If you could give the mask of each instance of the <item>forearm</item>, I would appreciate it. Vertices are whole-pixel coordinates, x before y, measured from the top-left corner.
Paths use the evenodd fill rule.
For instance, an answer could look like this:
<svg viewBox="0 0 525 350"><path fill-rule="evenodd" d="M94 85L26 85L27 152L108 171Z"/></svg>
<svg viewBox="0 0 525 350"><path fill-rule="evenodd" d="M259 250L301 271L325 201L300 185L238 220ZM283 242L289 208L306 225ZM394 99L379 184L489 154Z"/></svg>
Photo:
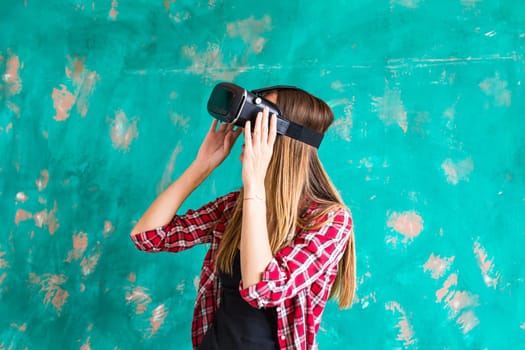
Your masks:
<svg viewBox="0 0 525 350"><path fill-rule="evenodd" d="M204 164L199 162L194 162L186 169L184 173L163 192L159 195L146 211L137 223L131 233L131 237L139 233L167 224L173 217L186 198L193 192L193 190L201 184L212 171Z"/></svg>
<svg viewBox="0 0 525 350"><path fill-rule="evenodd" d="M265 197L263 191L259 191L259 193L255 192L245 193L244 198L240 248L241 260L241 270L243 287L246 288L261 281L262 274L273 257L269 241L267 226Z"/></svg>

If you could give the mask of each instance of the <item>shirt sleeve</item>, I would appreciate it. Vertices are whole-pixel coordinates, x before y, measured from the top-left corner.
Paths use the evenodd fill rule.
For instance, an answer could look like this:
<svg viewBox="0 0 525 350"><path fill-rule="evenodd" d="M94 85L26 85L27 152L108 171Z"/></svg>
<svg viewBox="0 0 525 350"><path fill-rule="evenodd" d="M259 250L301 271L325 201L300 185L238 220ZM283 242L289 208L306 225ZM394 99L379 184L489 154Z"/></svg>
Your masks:
<svg viewBox="0 0 525 350"><path fill-rule="evenodd" d="M169 223L160 227L140 233L131 237L137 249L148 252L158 252L162 251L177 252L190 248L198 244L205 243L209 243L211 239L211 232L215 225L233 210L238 196L238 192L232 192L206 204L197 210L188 210L184 215L175 215Z"/></svg>
<svg viewBox="0 0 525 350"><path fill-rule="evenodd" d="M296 237L292 243L279 251L270 262L263 273L261 281L249 287L243 288L241 279L239 290L242 297L251 305L258 308L278 306L285 300L293 297L319 279L327 270L331 266L338 263L342 256L346 247L352 231L352 221L350 213L345 208L329 214L327 222L317 229L304 230Z"/></svg>

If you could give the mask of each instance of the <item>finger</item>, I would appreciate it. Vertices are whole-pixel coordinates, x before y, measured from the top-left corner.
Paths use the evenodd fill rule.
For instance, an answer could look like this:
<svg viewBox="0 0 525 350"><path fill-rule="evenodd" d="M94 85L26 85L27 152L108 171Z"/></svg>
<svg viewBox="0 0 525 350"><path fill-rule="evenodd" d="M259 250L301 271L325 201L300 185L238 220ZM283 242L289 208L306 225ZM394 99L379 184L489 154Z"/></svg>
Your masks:
<svg viewBox="0 0 525 350"><path fill-rule="evenodd" d="M251 126L251 122L249 121L247 121L244 128L244 134L245 150L251 152L252 148L252 141Z"/></svg>
<svg viewBox="0 0 525 350"><path fill-rule="evenodd" d="M221 123L218 131L221 131L222 132L228 129L231 125L230 123Z"/></svg>
<svg viewBox="0 0 525 350"><path fill-rule="evenodd" d="M217 119L213 119L213 120L210 127L209 131L210 133L215 131L216 127L218 122Z"/></svg>
<svg viewBox="0 0 525 350"><path fill-rule="evenodd" d="M225 131L227 134L233 131L233 129L234 125L230 123L228 123L227 125L226 123Z"/></svg>
<svg viewBox="0 0 525 350"><path fill-rule="evenodd" d="M268 108L264 108L262 122L261 142L264 144L267 144L268 142L268 132L269 116L269 112Z"/></svg>
<svg viewBox="0 0 525 350"><path fill-rule="evenodd" d="M228 130L228 133L226 137L227 143L227 147L230 148L236 141L240 134L242 130L241 128L237 128L236 130Z"/></svg>
<svg viewBox="0 0 525 350"><path fill-rule="evenodd" d="M276 114L272 114L270 122L270 128L268 136L268 143L266 144L273 146L274 143L276 138L277 132L277 118Z"/></svg>
<svg viewBox="0 0 525 350"><path fill-rule="evenodd" d="M261 128L263 113L261 112L260 111L257 115L256 119L255 124L253 135L253 141L255 145L260 144L261 140L261 136L262 132Z"/></svg>
<svg viewBox="0 0 525 350"><path fill-rule="evenodd" d="M243 129L239 127L238 127L232 132L237 136L235 136L236 138L242 133Z"/></svg>

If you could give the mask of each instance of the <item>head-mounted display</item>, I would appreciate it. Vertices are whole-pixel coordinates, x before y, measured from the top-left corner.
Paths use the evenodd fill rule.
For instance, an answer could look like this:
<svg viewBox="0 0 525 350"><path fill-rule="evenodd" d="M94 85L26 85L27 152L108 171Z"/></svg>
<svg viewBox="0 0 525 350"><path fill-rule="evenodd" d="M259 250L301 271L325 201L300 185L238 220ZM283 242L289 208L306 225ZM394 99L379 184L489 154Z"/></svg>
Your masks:
<svg viewBox="0 0 525 350"><path fill-rule="evenodd" d="M250 120L253 127L258 112L262 111L264 107L268 107L270 115L275 113L277 116L277 134L285 135L312 146L318 148L323 138L323 134L311 129L293 122L284 117L278 107L273 103L262 96L264 93L286 89L302 90L291 86L275 86L249 91L235 84L223 82L216 85L213 90L209 98L207 106L208 112L214 117L224 123L232 123L237 126L244 127L246 121Z"/></svg>

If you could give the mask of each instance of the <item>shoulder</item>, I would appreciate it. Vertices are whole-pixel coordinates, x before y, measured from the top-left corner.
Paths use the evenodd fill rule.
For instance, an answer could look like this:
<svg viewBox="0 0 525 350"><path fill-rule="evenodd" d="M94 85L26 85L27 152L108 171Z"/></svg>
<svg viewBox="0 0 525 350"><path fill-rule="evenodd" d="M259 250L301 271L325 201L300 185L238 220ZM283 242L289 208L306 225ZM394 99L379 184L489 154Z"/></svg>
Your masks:
<svg viewBox="0 0 525 350"><path fill-rule="evenodd" d="M350 209L344 205L339 203L324 204L316 203L311 203L302 216L304 222L304 226L311 227L338 224L343 224L346 226L352 226L352 215Z"/></svg>
<svg viewBox="0 0 525 350"><path fill-rule="evenodd" d="M353 230L353 225L351 213L349 209L343 205L335 203L327 206L313 205L308 209L306 215L300 220L302 221L299 225L299 229L297 238L299 242L308 243L314 243L322 245L328 242L344 242L351 237Z"/></svg>

